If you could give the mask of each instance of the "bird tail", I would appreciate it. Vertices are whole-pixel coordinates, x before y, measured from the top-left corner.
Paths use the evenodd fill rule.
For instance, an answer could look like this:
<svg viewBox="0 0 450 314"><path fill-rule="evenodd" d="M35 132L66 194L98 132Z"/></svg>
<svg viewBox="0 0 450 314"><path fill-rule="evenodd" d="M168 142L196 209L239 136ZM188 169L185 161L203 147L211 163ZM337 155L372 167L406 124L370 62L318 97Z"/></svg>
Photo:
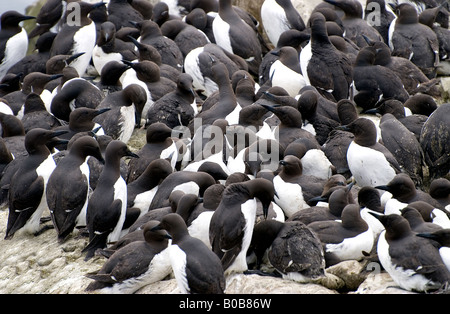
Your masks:
<svg viewBox="0 0 450 314"><path fill-rule="evenodd" d="M93 257L97 249L102 249L106 247L107 241L108 233L102 233L100 234L94 234L94 236L90 241L86 247L82 250L82 253L87 252L85 259L85 261L87 261Z"/></svg>

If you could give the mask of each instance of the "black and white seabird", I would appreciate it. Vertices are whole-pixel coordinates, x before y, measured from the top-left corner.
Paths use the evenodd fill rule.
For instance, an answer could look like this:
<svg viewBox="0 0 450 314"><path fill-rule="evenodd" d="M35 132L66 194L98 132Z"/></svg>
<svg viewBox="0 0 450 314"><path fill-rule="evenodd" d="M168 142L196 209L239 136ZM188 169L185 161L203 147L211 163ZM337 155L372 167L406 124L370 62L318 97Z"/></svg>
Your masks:
<svg viewBox="0 0 450 314"><path fill-rule="evenodd" d="M419 23L426 25L432 29L436 34L438 39L439 45L439 56L441 61L448 60L449 56L450 48L450 33L448 29L448 9L446 10L443 8L445 3L441 4L441 5L426 9L420 13L419 18ZM439 16L441 13L444 17L443 21Z"/></svg>
<svg viewBox="0 0 450 314"><path fill-rule="evenodd" d="M91 136L84 136L77 139L71 146L67 155L59 161L56 167L49 178L46 190L47 203L55 229L58 234L58 241L63 242L76 226L86 227L86 211L91 187L89 184L89 168L87 162L87 157L92 156L103 163L103 157L100 150L98 142Z"/></svg>
<svg viewBox="0 0 450 314"><path fill-rule="evenodd" d="M176 43L171 39L163 36L160 28L158 24L152 21L145 20L136 24L139 26L141 32L138 41L142 43L154 46L158 51L161 55L162 61L163 64L167 64L182 72L183 66L183 55L180 49Z"/></svg>
<svg viewBox="0 0 450 314"><path fill-rule="evenodd" d="M176 1L171 1L171 3L167 3L167 1L163 2L156 3L153 9L153 14L151 20L158 24L161 27L165 22L175 20L180 20L182 13L181 14L182 7L181 3L178 3L178 0L174 0Z"/></svg>
<svg viewBox="0 0 450 314"><path fill-rule="evenodd" d="M77 108L84 107L94 109L100 104L104 97L103 92L95 85L85 79L76 77L62 84L62 87L53 98L50 105L50 112L59 119L65 121L69 121L69 118L72 111Z"/></svg>
<svg viewBox="0 0 450 314"><path fill-rule="evenodd" d="M373 40L382 41L383 39L379 32L373 27L365 20L363 18L363 9L362 5L359 1L355 0L324 0L324 1L337 7L343 10L345 14L342 20L345 32L344 37L354 42L357 46L361 48L367 46L367 44L362 35L364 35Z"/></svg>
<svg viewBox="0 0 450 314"><path fill-rule="evenodd" d="M443 229L432 232L424 233L419 233L415 235L417 236L432 240L433 242L437 242L439 245L439 252L442 259L448 270L450 271L450 236L449 229Z"/></svg>
<svg viewBox="0 0 450 314"><path fill-rule="evenodd" d="M108 21L114 24L115 28L118 30L125 26L129 26L129 21L140 22L144 20L143 15L137 10L132 6L132 1L122 0L110 0L107 6L108 17Z"/></svg>
<svg viewBox="0 0 450 314"><path fill-rule="evenodd" d="M405 173L399 173L390 181L386 184L377 186L375 187L382 190L387 191L392 194L392 197L403 203L411 203L417 201L423 201L428 203L438 208L443 208L442 205L427 193L417 188L414 183L410 176Z"/></svg>
<svg viewBox="0 0 450 314"><path fill-rule="evenodd" d="M37 40L35 46L35 50L20 60L11 67L9 68L8 73L15 73L13 74L23 73L24 77L30 73L35 72L39 72L46 73L46 64L50 57L50 51L53 41L56 36L55 33L48 32L41 35ZM46 74L52 74L51 72Z"/></svg>
<svg viewBox="0 0 450 314"><path fill-rule="evenodd" d="M448 173L450 169L449 155L450 149L449 144L450 142L448 137L450 133L448 130L450 124L449 120L450 104L444 104L434 111L434 112L427 120L423 126L422 132L420 136L420 143L425 154L425 161L429 168L430 172L432 178L442 177Z"/></svg>
<svg viewBox="0 0 450 314"><path fill-rule="evenodd" d="M394 281L402 288L409 291L425 292L439 289L450 281L450 273L443 262L438 249L429 240L417 236L413 233L407 220L402 216L393 214L389 215L382 215L371 213L382 222L386 230L381 233L378 241L377 248L378 257L383 267L389 274Z"/></svg>
<svg viewBox="0 0 450 314"><path fill-rule="evenodd" d="M140 85L147 90L147 102L142 112L142 116L146 117L148 110L156 100L177 89L177 83L172 78L168 78L161 76L161 68L154 62L145 60L138 62L129 62L123 61L132 68L126 71L122 80L122 84L123 88L131 84L136 84Z"/></svg>
<svg viewBox="0 0 450 314"><path fill-rule="evenodd" d="M160 221L149 221L141 231L143 239L130 243L114 252L99 270L85 275L94 281L87 286L86 291L98 291L102 293L115 294L129 294L133 293L144 286L161 280L170 274L171 270L169 255L167 249L169 245L169 238L166 231L160 230L152 230L155 226L159 225Z"/></svg>
<svg viewBox="0 0 450 314"><path fill-rule="evenodd" d="M300 31L305 30L306 26L300 14L293 5L291 0L265 0L261 7L261 18L263 26L272 45L276 46L282 33L288 30L293 29Z"/></svg>
<svg viewBox="0 0 450 314"><path fill-rule="evenodd" d="M270 68L269 74L272 86L279 86L285 89L291 97L296 97L299 93L301 89L307 85L307 82L302 73L300 65L299 54L295 48L287 46L271 52L271 54L278 56L278 60L274 62Z"/></svg>
<svg viewBox="0 0 450 314"><path fill-rule="evenodd" d="M153 103L153 106L147 111L146 124L150 125L157 122L162 122L166 124L171 128L178 126L187 126L194 117L198 114L198 110L196 100L196 94L192 87L193 79L189 74L184 73L179 76L176 90L163 96L163 97Z"/></svg>
<svg viewBox="0 0 450 314"><path fill-rule="evenodd" d="M102 109L78 108L70 113L69 120L69 124L59 126L54 129L60 131L65 131L66 133L62 135L62 139L70 140L75 134L83 132L93 132L97 135L105 135L100 125L94 122L93 119L97 116L107 112L110 108ZM58 146L60 150L67 148L67 144Z"/></svg>
<svg viewBox="0 0 450 314"><path fill-rule="evenodd" d="M23 114L23 107L27 96L32 92L36 94L41 95L45 91L45 87L50 81L55 80L61 77L61 75L51 75L39 72L32 72L27 75L23 80L21 89L10 93L2 97L6 100L13 111L14 115L19 116L17 117L22 118Z"/></svg>
<svg viewBox="0 0 450 314"><path fill-rule="evenodd" d="M20 162L16 171L12 177L10 182L9 193L9 213L5 239L11 239L18 230L23 230L29 233L39 234L40 228L40 219L43 213L48 207L45 193L48 180L56 165L50 152L46 145L47 142L64 133L36 128L28 132L25 138L25 146L29 155Z"/></svg>
<svg viewBox="0 0 450 314"><path fill-rule="evenodd" d="M300 138L310 139L314 144L318 144L314 134L304 129L303 128L303 122L301 114L296 108L288 106L271 106L262 104L264 105L261 105L269 111L274 113L278 117L280 121L276 129L273 130L276 140L278 140L282 146L282 147L286 148L289 144Z"/></svg>
<svg viewBox="0 0 450 314"><path fill-rule="evenodd" d="M389 28L392 22L396 16L391 7L387 5L385 0L367 0L364 14L364 18L371 26L377 30L382 37L385 44L389 43Z"/></svg>
<svg viewBox="0 0 450 314"><path fill-rule="evenodd" d="M97 8L105 5L107 3L101 2L93 4L81 1L78 6L79 14L79 25L72 25L75 23L65 23L61 28L53 43L51 50L51 56L61 55L70 55L84 52L84 54L76 59L76 60L70 65L76 69L80 77L84 75L92 57L92 52L96 42L96 27L94 22L89 17L90 12ZM73 12L66 11L65 14L73 14ZM75 11L75 7L71 8Z"/></svg>
<svg viewBox="0 0 450 314"><path fill-rule="evenodd" d="M307 225L311 223L319 221L336 220L340 220L342 213L343 209L349 204L355 203L351 195L351 189L353 185L348 185L347 187L339 186L332 190L330 195L325 201L329 204L318 205L303 209L297 212L288 218L287 221L300 221ZM321 199L325 199L326 197L321 196Z"/></svg>
<svg viewBox="0 0 450 314"><path fill-rule="evenodd" d="M146 144L141 147L137 153L141 158L130 160L127 179L127 183L131 183L141 175L153 160L170 158L170 163L174 169L178 156L178 151L174 140L172 137L172 129L162 122L158 122L148 126L146 133Z"/></svg>
<svg viewBox="0 0 450 314"><path fill-rule="evenodd" d="M226 275L235 272L245 272L248 268L246 258L247 251L250 245L256 217L257 197L262 203L264 215L267 215L269 205L271 204L274 194L274 188L271 181L264 179L256 179L240 183L235 183L228 186L223 193L221 202L211 218L209 233L210 241L213 251L220 259Z"/></svg>
<svg viewBox="0 0 450 314"><path fill-rule="evenodd" d="M123 89L120 79L125 72L131 67L121 62L113 61L109 61L103 68L100 74L100 81L96 84L99 89L106 95L113 92L119 91Z"/></svg>
<svg viewBox="0 0 450 314"><path fill-rule="evenodd" d="M439 201L441 205L447 208L450 204L450 180L449 180L445 178L440 178L433 180L430 184L429 194L435 199Z"/></svg>
<svg viewBox="0 0 450 314"><path fill-rule="evenodd" d="M212 68L215 63L222 63L227 67L229 79L231 80L234 73L240 70L248 70L248 67L244 59L227 51L215 44L210 43L202 47L192 50L186 57L184 63L184 68L185 72L191 75L194 80L193 84L195 89L200 93L207 97L215 92L219 89L214 76Z"/></svg>
<svg viewBox="0 0 450 314"><path fill-rule="evenodd" d="M437 224L431 222L425 221L419 210L411 206L408 206L400 210L402 216L407 220L410 225L412 231L418 233L424 233L433 232L438 230L442 230L443 228Z"/></svg>
<svg viewBox="0 0 450 314"><path fill-rule="evenodd" d="M136 58L136 54L134 51L134 45L116 38L116 26L110 21L106 21L100 25L100 33L92 52L92 62L98 74L101 74L103 68L108 62L115 61L120 62L123 60L133 60Z"/></svg>
<svg viewBox="0 0 450 314"><path fill-rule="evenodd" d="M37 36L40 36L45 33L50 31L54 31L55 25L60 21L65 9L65 7L62 0L49 0L44 3L36 17L36 26L32 29L28 35L29 38L33 38Z"/></svg>
<svg viewBox="0 0 450 314"><path fill-rule="evenodd" d="M298 50L299 57L301 52L302 47L308 42L310 38L310 34L306 31L299 31L295 29L291 29L286 31L281 34L279 39L273 50L263 56L259 71L259 85L262 86L270 79L270 68L273 63L279 59L279 57L271 53L272 52L280 49L285 46L290 46Z"/></svg>
<svg viewBox="0 0 450 314"><path fill-rule="evenodd" d="M412 62L408 59L402 57L394 56L388 45L382 42L371 43L376 50L376 57L374 63L376 65L380 65L388 68L394 72L401 80L405 89L411 96L419 93L424 93L435 96L439 96L440 92L437 86L438 80L435 79L431 80Z"/></svg>
<svg viewBox="0 0 450 314"><path fill-rule="evenodd" d="M47 111L45 105L40 96L34 93L30 93L27 97L24 104L24 112L23 116L21 120L25 131L25 133L34 128L41 128L49 130L53 129L57 127L61 126L60 121Z"/></svg>
<svg viewBox="0 0 450 314"><path fill-rule="evenodd" d="M374 65L377 51L373 46L369 46L363 48L358 54L354 68L354 87L355 91L354 100L356 104L365 110L375 108L382 99L395 99L400 101L403 103L409 99L409 95L404 86L400 78L391 69L378 65Z"/></svg>
<svg viewBox="0 0 450 314"><path fill-rule="evenodd" d="M307 201L322 194L325 180L316 177L311 175L303 175L302 170L302 165L301 161L298 157L291 155L287 155L280 161L281 171L273 178L273 183L276 194L275 201L283 210L286 216L289 217L305 208L309 207Z"/></svg>
<svg viewBox="0 0 450 314"><path fill-rule="evenodd" d="M419 142L413 133L412 133L398 120L391 114L386 114L382 116L380 123L380 128L384 146L392 153L402 168L413 180L419 187L423 181L423 167L425 164L423 152Z"/></svg>
<svg viewBox="0 0 450 314"><path fill-rule="evenodd" d="M299 221L293 221L281 222L274 220L265 220L255 225L250 249L255 252L257 259L257 268L261 265L263 257L266 251L269 262L284 279L291 280L302 283L307 283L324 275L325 263L323 249L320 241L317 235L303 223Z"/></svg>
<svg viewBox="0 0 450 314"><path fill-rule="evenodd" d="M430 222L439 226L445 229L450 228L450 217L448 213L448 208L438 208L427 202L423 201L416 201L408 204L404 207L410 207L414 208L419 211L422 217L425 222Z"/></svg>
<svg viewBox="0 0 450 314"><path fill-rule="evenodd" d="M0 113L0 123L2 127L2 136L5 142L6 147L7 147L15 158L28 155L24 143L25 135L25 131L22 123L20 119L15 116L10 114Z"/></svg>
<svg viewBox="0 0 450 314"><path fill-rule="evenodd" d="M241 106L237 103L237 99L232 87L227 68L223 63L215 63L211 69L215 81L219 88L218 93L219 91L218 99L208 108L203 108L196 117L200 119L202 125L210 125L219 119L223 119L227 120L229 125L233 125L238 123L239 113ZM196 130L195 127L200 127L194 121L190 121L189 128L193 134Z"/></svg>
<svg viewBox="0 0 450 314"><path fill-rule="evenodd" d="M411 110L407 107L400 101L394 99L390 100L386 100L379 104L378 108L371 109L365 112L367 114L375 113L380 115L391 114L407 128L410 132L414 134L415 138L420 142L420 137L424 123L428 120L428 116L421 114L410 114ZM413 103L416 101L411 101L420 96L418 95L413 95L405 104L409 103ZM379 135L381 138L381 128Z"/></svg>
<svg viewBox="0 0 450 314"><path fill-rule="evenodd" d="M322 145L326 142L330 133L341 124L337 121L321 114L319 110L319 95L313 91L304 91L298 99L298 109L302 115L302 118L304 122L305 128L312 127L312 133L314 133L318 143Z"/></svg>
<svg viewBox="0 0 450 314"><path fill-rule="evenodd" d="M102 110L111 109L101 115L97 115L92 121L100 125L102 128L105 134L111 136L113 139L128 143L132 135L135 128L141 126L141 119L142 111L147 101L147 94L145 90L142 86L135 84L131 84L119 91L113 92L106 96L96 108L96 110Z"/></svg>
<svg viewBox="0 0 450 314"><path fill-rule="evenodd" d="M125 230L126 225L130 225L148 212L151 203L159 187L159 186L166 177L173 172L170 162L164 159L156 159L149 164L144 172L135 180L127 185L127 218L124 225ZM129 220L128 213L131 208L133 212L139 213L134 222Z"/></svg>
<svg viewBox="0 0 450 314"><path fill-rule="evenodd" d="M386 184L392 180L396 174L401 172L398 162L389 150L377 141L377 134L375 125L372 121L365 118L359 118L345 126L337 128L352 132L356 136L348 147L347 154L347 160L349 168L356 181L356 184L361 187L368 186L374 187L380 185Z"/></svg>
<svg viewBox="0 0 450 314"><path fill-rule="evenodd" d="M344 260L359 260L364 256L362 252L370 252L374 244L373 233L366 222L362 218L360 214L360 207L356 204L348 204L343 210L341 216L341 221L332 221L334 220L313 222L307 225L311 229L317 234L324 247L325 258L327 267Z"/></svg>
<svg viewBox="0 0 450 314"><path fill-rule="evenodd" d="M398 13L398 17L391 24L389 32L390 34L389 45L394 55L406 58L410 60L420 68L429 79L436 77L436 67L439 62L439 42L436 33L426 25L419 23L419 18L418 13L415 7L408 3L402 3L395 8Z"/></svg>
<svg viewBox="0 0 450 314"><path fill-rule="evenodd" d="M204 47L205 45L210 43L209 38L202 31L187 23L181 20L176 19L165 22L161 27L161 31L163 35L173 40L177 45L180 49L182 53L184 58L193 50L200 47Z"/></svg>
<svg viewBox="0 0 450 314"><path fill-rule="evenodd" d="M174 213L164 216L159 225L158 225L151 230L165 229L172 239L169 249L170 262L180 291L185 294L189 293L214 294L221 294L225 292L226 286L224 271L222 267L221 262L217 255L200 240L190 236L185 222L180 215Z"/></svg>
<svg viewBox="0 0 450 314"><path fill-rule="evenodd" d="M1 27L0 34L0 80L2 79L9 69L13 65L26 56L28 45L28 38L26 30L19 25L20 22L31 19L36 18L24 15L16 11L10 10L2 13L0 23Z"/></svg>
<svg viewBox="0 0 450 314"><path fill-rule="evenodd" d="M160 185L150 205L150 210L163 207L170 205L169 201L169 197L173 191L178 190L188 194L196 194L202 197L206 189L212 185L216 184L216 180L209 174L205 172L178 171L169 175Z"/></svg>
<svg viewBox="0 0 450 314"><path fill-rule="evenodd" d="M230 53L235 54L243 58L247 63L249 67L249 72L253 75L258 75L260 65L262 58L262 50L258 35L253 28L243 21L233 8L230 0L219 0L219 13L214 20L213 25L214 36L217 44L218 45Z"/></svg>
<svg viewBox="0 0 450 314"><path fill-rule="evenodd" d="M117 241L119 239L125 219L127 202L127 186L125 181L120 174L120 161L122 157L130 156L128 157L138 158L138 156L130 151L126 144L120 141L114 140L108 144L105 154L105 165L101 174L95 190L89 199L86 216L87 226L89 233L89 242L82 252L87 252L85 260L88 260L94 256L96 249L106 247L108 243Z"/></svg>
<svg viewBox="0 0 450 314"><path fill-rule="evenodd" d="M303 49L300 58L302 72L307 80L312 86L316 87L319 92L327 96L331 95L337 101L348 98L350 94L350 89L353 79L353 71L350 59L344 54L336 49L332 44L329 39L326 27L326 20L322 13L312 13L310 20L311 26L311 37L310 46Z"/></svg>

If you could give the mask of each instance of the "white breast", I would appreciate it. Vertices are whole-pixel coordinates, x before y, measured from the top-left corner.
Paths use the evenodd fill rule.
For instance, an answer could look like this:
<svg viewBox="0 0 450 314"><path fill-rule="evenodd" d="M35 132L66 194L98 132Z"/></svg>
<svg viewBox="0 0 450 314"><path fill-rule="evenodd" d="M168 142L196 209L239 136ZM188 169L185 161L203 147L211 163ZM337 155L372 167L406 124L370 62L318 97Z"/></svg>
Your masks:
<svg viewBox="0 0 450 314"><path fill-rule="evenodd" d="M308 208L309 206L304 200L301 186L297 184L290 183L284 182L280 176L276 176L273 180L275 190L278 196L274 197L276 204L280 206L283 211L288 218L297 212L305 208Z"/></svg>
<svg viewBox="0 0 450 314"><path fill-rule="evenodd" d="M245 219L245 223L244 236L242 240L242 244L240 252L232 264L226 269L226 274L230 274L234 272L241 273L248 269L246 257L248 249L250 245L252 237L254 224L256 219L256 210L257 206L256 199L250 199L241 205L241 211Z"/></svg>
<svg viewBox="0 0 450 314"><path fill-rule="evenodd" d="M120 113L123 119L121 127L121 134L120 134L118 139L124 142L124 143L128 143L133 133L136 124L135 121L135 114L136 110L134 105L130 105L132 106L122 106L120 109Z"/></svg>
<svg viewBox="0 0 450 314"><path fill-rule="evenodd" d="M139 208L141 212L139 217L140 217L146 213L149 209L151 203L155 195L158 190L159 186L157 186L152 189L144 192L136 196L134 202L133 207L138 208Z"/></svg>
<svg viewBox="0 0 450 314"><path fill-rule="evenodd" d="M103 68L107 63L112 61L116 61L120 63L122 62L122 55L119 53L105 53L102 48L96 45L93 50L92 56L92 60L95 68L98 74L101 74L101 72Z"/></svg>
<svg viewBox="0 0 450 314"><path fill-rule="evenodd" d="M352 238L347 238L342 242L338 244L326 244L326 252L331 252L335 254L339 259L344 260L360 260L363 256L362 251L370 252L372 248L374 242L373 235L373 231L369 228L368 230Z"/></svg>
<svg viewBox="0 0 450 314"><path fill-rule="evenodd" d="M26 56L28 45L28 38L27 33L23 27L21 32L13 36L7 41L5 49L5 56L3 60L0 60L0 79L2 79L9 69L12 66Z"/></svg>
<svg viewBox="0 0 450 314"><path fill-rule="evenodd" d="M175 168L178 158L178 149L174 141L173 141L172 145L165 149L161 152L160 157L162 159L166 159L171 158L170 162L173 170Z"/></svg>
<svg viewBox="0 0 450 314"><path fill-rule="evenodd" d="M290 29L289 23L286 17L284 10L276 1L272 0L265 0L261 8L261 17L264 28L267 34L269 39L274 46L277 46L278 41L281 34L286 31Z"/></svg>
<svg viewBox="0 0 450 314"><path fill-rule="evenodd" d="M423 276L418 274L412 269L403 269L403 268L393 264L389 254L389 246L385 238L385 230L380 235L377 247L377 251L379 259L383 267L389 274L394 281L402 288L409 291L413 290L418 291L424 291L431 282Z"/></svg>
<svg viewBox="0 0 450 314"><path fill-rule="evenodd" d="M172 270L169 256L168 249L166 249L154 256L154 257L150 263L147 271L140 276L131 278L107 288L100 290L101 293L108 294L131 294L135 292L139 289L145 286L162 280L170 274Z"/></svg>
<svg viewBox="0 0 450 314"><path fill-rule="evenodd" d="M448 247L443 247L439 249L439 251L440 255L445 265L450 272L450 248Z"/></svg>
<svg viewBox="0 0 450 314"><path fill-rule="evenodd" d="M210 223L212 216L214 213L214 211L206 211L202 213L191 223L191 224L188 228L189 233L191 236L201 240L207 247L211 249L211 246L209 238L209 229Z"/></svg>
<svg viewBox="0 0 450 314"><path fill-rule="evenodd" d="M278 60L272 64L270 71L270 76L272 79L272 86L279 86L284 88L288 92L291 97L294 97L298 95L300 90L307 85L306 79L300 74L287 67L279 60Z"/></svg>
<svg viewBox="0 0 450 314"><path fill-rule="evenodd" d="M181 293L186 294L190 293L190 290L188 284L186 272L186 263L187 265L186 253L177 245L174 244L169 246L169 251L170 259L174 275L176 279L178 287L181 291Z"/></svg>
<svg viewBox="0 0 450 314"><path fill-rule="evenodd" d="M305 79L307 84L310 85L310 82L307 70L308 64L312 57L311 42L309 42L302 50L300 54L300 64L302 73Z"/></svg>
<svg viewBox="0 0 450 314"><path fill-rule="evenodd" d="M86 226L86 218L87 210L89 195L89 191L90 187L89 183L90 171L87 161L90 157L88 157L84 163L80 166L80 169L83 175L87 178L88 186L88 192L86 196L85 202L81 210L81 211L76 220L76 226Z"/></svg>
<svg viewBox="0 0 450 314"><path fill-rule="evenodd" d="M226 116L225 118L228 122L229 125L234 125L239 124L239 114L242 108L239 104L237 104L233 111Z"/></svg>
<svg viewBox="0 0 450 314"><path fill-rule="evenodd" d="M145 118L147 117L148 110L152 107L154 102L152 98L151 94L146 83L138 79L137 76L136 71L133 69L129 69L121 76L120 81L122 85L123 89L132 84L136 84L142 87L146 91L147 97L147 101L142 111L142 117Z"/></svg>
<svg viewBox="0 0 450 314"><path fill-rule="evenodd" d="M116 242L120 237L124 221L125 221L125 217L127 204L127 187L126 183L122 177L120 176L119 178L114 185L114 200L119 199L122 201L121 214L118 222L116 226L112 232L108 235L108 237L107 241L110 242Z"/></svg>
<svg viewBox="0 0 450 314"><path fill-rule="evenodd" d="M92 52L95 46L96 40L96 30L95 23L91 22L90 24L83 27L74 35L74 43L72 53L73 54L84 52L84 54L76 59L71 63L71 67L75 68L79 74L80 78L84 75L92 57Z"/></svg>
<svg viewBox="0 0 450 314"><path fill-rule="evenodd" d="M217 44L218 45L230 53L234 54L232 47L230 38L229 33L230 29L230 25L223 20L219 15L217 15L212 24L214 36Z"/></svg>
<svg viewBox="0 0 450 314"><path fill-rule="evenodd" d="M303 167L303 175L312 175L319 178L325 179L329 179L332 174L332 168L331 170L332 164L328 159L323 151L319 149L309 149L306 153L301 160Z"/></svg>
<svg viewBox="0 0 450 314"><path fill-rule="evenodd" d="M356 181L359 186L371 186L373 187L388 184L395 176L395 172L382 153L370 148L364 147L352 142L349 147L347 153L347 159L350 170Z"/></svg>
<svg viewBox="0 0 450 314"><path fill-rule="evenodd" d="M56 164L51 154L48 157L36 170L37 175L43 178L44 182L44 188L41 200L36 210L35 211L26 223L22 229L25 232L32 234L40 230L40 219L44 211L48 209L46 193L46 189L47 183L51 174L56 167Z"/></svg>

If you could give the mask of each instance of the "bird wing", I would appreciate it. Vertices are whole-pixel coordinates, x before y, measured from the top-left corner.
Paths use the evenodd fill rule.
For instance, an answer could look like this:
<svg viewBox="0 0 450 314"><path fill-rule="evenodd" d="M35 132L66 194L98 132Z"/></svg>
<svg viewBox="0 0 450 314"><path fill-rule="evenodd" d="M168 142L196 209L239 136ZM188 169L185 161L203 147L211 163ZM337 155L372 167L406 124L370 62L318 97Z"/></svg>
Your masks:
<svg viewBox="0 0 450 314"><path fill-rule="evenodd" d="M52 219L55 227L58 233L61 234L67 230L74 227L76 222L76 219L86 202L88 193L88 186L87 177L80 173L72 172L70 180L66 180L67 176L57 177L52 175L49 180L46 191L47 201ZM76 189L74 184L74 183L76 183ZM56 174L59 172L53 172Z"/></svg>

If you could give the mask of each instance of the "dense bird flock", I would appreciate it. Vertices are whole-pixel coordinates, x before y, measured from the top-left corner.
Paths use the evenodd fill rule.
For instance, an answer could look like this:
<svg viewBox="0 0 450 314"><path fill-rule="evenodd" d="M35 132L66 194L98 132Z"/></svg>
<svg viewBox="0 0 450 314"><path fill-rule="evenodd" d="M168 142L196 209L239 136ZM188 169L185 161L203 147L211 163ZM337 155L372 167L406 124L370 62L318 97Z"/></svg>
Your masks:
<svg viewBox="0 0 450 314"><path fill-rule="evenodd" d="M323 0L305 21L290 0L263 0L259 19L227 0L185 0L151 3L145 0L111 0L107 3L48 0L35 18L11 10L1 14L0 47L1 198L9 211L4 242L10 240L18 232L29 234L29 242L44 232L54 232L60 244L76 235L90 239L83 251L87 260L98 254L105 258L102 269L85 275L93 280L87 289L128 294L173 274L182 293L225 293L227 276L234 273L254 273L275 276L304 283L325 276L326 268L346 260L371 259L378 262L400 288L420 292L445 290L450 280L449 246L450 162L450 104L438 105L440 64L448 58L450 38L448 2L439 0L393 1L369 0L364 8L357 0ZM129 140L138 128L146 134L145 145L130 149ZM27 19L36 19L36 27L27 34L19 24ZM27 55L28 38L36 38L36 50Z"/></svg>

